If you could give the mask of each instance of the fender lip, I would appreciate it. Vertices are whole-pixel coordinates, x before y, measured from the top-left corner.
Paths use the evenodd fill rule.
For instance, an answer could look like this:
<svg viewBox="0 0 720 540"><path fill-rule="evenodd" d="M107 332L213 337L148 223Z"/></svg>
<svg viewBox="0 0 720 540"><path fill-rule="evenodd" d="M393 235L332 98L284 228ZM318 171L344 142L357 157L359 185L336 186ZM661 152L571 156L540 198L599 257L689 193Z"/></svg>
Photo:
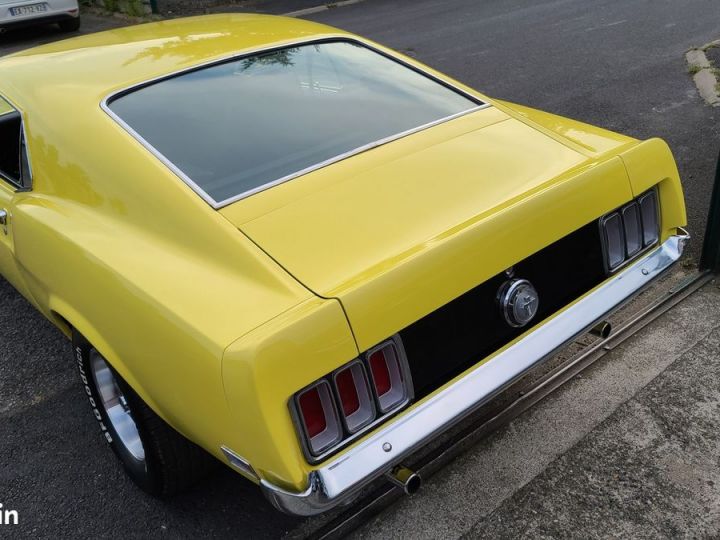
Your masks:
<svg viewBox="0 0 720 540"><path fill-rule="evenodd" d="M441 433L470 414L519 378L526 372L549 357L569 342L589 329L642 290L680 258L690 236L682 229L678 227L677 234L669 237L664 243L648 253L515 343L497 353L446 388L433 395L337 458L329 461L309 473L306 490L299 492L288 491L263 479L259 482L263 493L277 509L293 515L308 516L322 513L337 505L349 503L360 490Z"/></svg>

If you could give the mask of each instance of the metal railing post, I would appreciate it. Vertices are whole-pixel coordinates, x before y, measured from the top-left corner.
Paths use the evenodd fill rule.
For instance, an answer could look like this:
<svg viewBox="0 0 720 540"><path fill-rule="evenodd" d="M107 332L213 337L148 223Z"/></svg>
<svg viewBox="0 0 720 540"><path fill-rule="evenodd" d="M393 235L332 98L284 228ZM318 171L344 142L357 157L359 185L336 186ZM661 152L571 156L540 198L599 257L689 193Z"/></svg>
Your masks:
<svg viewBox="0 0 720 540"><path fill-rule="evenodd" d="M712 191L702 253L700 261L700 269L716 272L720 271L720 157L719 155L714 184Z"/></svg>

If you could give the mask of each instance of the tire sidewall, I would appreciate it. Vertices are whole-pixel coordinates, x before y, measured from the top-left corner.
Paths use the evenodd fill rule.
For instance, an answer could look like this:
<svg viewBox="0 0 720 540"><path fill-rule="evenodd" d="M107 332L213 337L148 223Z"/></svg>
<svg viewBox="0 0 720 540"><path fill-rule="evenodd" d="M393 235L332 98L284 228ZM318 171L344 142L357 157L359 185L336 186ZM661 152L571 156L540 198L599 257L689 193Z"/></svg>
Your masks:
<svg viewBox="0 0 720 540"><path fill-rule="evenodd" d="M145 460L141 462L135 459L121 441L108 417L102 402L91 367L91 356L94 349L88 341L75 331L72 340L74 361L78 371L83 389L89 403L92 413L98 424L103 437L121 462L127 473L142 489L150 493L155 493L158 484L152 457L147 444L148 438L144 432L144 428L138 420L138 415L134 413L135 394L108 363L116 378L116 382L127 399L130 413L135 423L145 450Z"/></svg>

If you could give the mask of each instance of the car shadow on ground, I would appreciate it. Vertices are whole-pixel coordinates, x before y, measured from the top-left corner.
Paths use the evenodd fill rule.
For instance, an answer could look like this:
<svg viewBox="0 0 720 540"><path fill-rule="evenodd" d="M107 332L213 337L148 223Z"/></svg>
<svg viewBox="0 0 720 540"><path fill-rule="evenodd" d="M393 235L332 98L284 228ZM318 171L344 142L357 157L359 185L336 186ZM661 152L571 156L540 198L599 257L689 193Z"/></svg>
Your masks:
<svg viewBox="0 0 720 540"><path fill-rule="evenodd" d="M74 32L70 33L62 32L56 24L43 24L41 25L33 26L8 30L0 33L0 54L7 54L42 44L57 41L62 39L76 36L81 34L81 32Z"/></svg>

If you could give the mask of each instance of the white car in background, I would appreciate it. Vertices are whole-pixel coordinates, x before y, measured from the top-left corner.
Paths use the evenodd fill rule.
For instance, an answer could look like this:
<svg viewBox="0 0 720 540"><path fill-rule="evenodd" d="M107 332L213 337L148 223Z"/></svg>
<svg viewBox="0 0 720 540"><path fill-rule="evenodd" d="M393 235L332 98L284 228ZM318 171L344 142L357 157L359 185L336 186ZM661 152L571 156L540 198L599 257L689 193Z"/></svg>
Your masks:
<svg viewBox="0 0 720 540"><path fill-rule="evenodd" d="M18 27L49 23L57 23L62 31L70 32L78 30L80 26L79 6L77 0L0 0L0 34L8 29Z"/></svg>

